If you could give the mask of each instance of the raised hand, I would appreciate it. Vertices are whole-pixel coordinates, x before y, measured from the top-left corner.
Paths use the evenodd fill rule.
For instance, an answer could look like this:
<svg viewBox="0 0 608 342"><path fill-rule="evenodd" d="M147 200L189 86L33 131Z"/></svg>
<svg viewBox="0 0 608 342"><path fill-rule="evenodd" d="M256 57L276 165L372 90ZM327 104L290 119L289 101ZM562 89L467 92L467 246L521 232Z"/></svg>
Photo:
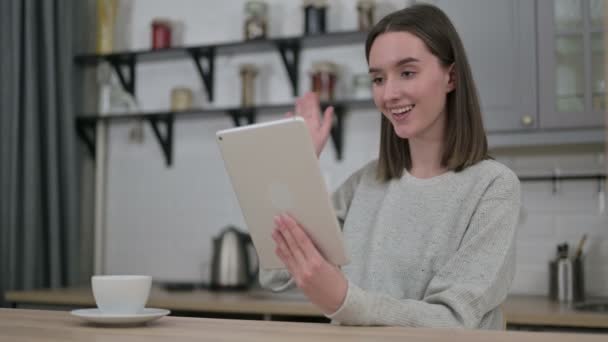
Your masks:
<svg viewBox="0 0 608 342"><path fill-rule="evenodd" d="M314 144L316 155L319 157L328 139L332 127L334 108L331 106L327 107L322 118L320 114L320 103L317 94L313 92L308 92L296 100L295 105L295 112L288 112L286 115L290 117L295 116L301 116L305 121Z"/></svg>

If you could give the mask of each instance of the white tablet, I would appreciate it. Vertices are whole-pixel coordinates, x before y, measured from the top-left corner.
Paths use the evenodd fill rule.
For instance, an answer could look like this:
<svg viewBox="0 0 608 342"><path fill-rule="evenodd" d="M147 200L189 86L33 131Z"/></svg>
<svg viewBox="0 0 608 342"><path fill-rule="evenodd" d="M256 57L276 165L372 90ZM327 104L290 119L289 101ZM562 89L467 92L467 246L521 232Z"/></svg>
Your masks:
<svg viewBox="0 0 608 342"><path fill-rule="evenodd" d="M288 212L303 226L321 253L327 260L336 265L343 265L349 262L344 246L341 230L326 187L306 124L302 118L296 117L224 130L217 132L217 140L226 169L231 181L259 258L260 266L265 269L286 268L275 253L276 245L271 235L274 228L273 218L279 214Z"/></svg>

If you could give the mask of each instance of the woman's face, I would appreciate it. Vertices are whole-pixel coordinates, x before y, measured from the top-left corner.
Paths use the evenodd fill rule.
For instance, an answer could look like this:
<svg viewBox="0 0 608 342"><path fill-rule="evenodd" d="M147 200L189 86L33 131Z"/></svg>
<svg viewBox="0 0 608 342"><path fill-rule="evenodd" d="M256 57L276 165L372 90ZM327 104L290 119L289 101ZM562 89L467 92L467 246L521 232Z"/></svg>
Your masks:
<svg viewBox="0 0 608 342"><path fill-rule="evenodd" d="M379 35L372 44L369 54L369 71L373 82L372 86L374 102L378 108L392 124L397 135L402 138L407 139L426 138L439 139L443 137L445 121L445 108L447 94L454 89L454 83L450 68L443 67L438 58L430 52L423 41L416 36L408 32L388 32Z"/></svg>

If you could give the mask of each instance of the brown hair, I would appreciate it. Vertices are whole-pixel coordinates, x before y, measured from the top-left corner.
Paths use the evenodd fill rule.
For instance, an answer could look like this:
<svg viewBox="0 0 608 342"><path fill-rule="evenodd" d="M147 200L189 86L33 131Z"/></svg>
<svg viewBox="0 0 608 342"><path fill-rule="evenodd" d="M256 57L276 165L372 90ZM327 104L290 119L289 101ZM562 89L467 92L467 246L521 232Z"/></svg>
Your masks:
<svg viewBox="0 0 608 342"><path fill-rule="evenodd" d="M444 67L454 66L456 86L454 90L447 94L446 105L446 130L443 155L441 161L443 167L458 172L482 160L490 158L487 149L487 140L484 129L478 96L471 70L460 38L453 24L444 12L435 6L426 4L417 4L407 8L391 13L378 22L368 34L366 42L366 58L369 64L369 55L372 44L379 35L388 32L409 32L421 39L432 54L437 57ZM410 170L412 166L408 141L396 135L390 121L382 115L380 148L377 175L380 180L385 181L402 176L404 168Z"/></svg>

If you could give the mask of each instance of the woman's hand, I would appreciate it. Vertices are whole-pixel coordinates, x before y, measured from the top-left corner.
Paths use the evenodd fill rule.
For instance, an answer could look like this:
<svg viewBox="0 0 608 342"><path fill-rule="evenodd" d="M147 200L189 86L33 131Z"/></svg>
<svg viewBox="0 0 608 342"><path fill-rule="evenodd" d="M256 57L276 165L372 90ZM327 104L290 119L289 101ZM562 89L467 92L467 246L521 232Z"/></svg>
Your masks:
<svg viewBox="0 0 608 342"><path fill-rule="evenodd" d="M275 252L285 265L298 286L311 301L327 314L331 314L338 310L342 304L347 293L348 283L345 277L338 267L329 263L319 252L307 234L295 220L288 215L275 216L275 229L272 236L277 246Z"/></svg>
<svg viewBox="0 0 608 342"><path fill-rule="evenodd" d="M295 113L289 111L286 115L291 117L294 116L301 116L305 121L307 125L314 144L316 155L319 157L326 143L330 133L332 125L334 108L330 106L326 109L322 119L320 113L320 103L317 94L313 92L307 92L305 95L297 99L295 103Z"/></svg>

